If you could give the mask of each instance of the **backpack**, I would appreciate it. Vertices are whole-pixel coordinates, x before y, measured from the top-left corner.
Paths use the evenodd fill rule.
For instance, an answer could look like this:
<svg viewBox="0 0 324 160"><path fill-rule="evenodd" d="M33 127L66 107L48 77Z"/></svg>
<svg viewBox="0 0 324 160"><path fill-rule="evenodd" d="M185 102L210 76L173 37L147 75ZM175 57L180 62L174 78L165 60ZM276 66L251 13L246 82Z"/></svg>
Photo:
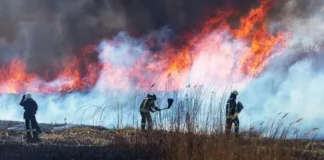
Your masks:
<svg viewBox="0 0 324 160"><path fill-rule="evenodd" d="M241 109L242 111L244 107L243 104L239 101L236 106L236 112L239 112L237 113L241 112Z"/></svg>

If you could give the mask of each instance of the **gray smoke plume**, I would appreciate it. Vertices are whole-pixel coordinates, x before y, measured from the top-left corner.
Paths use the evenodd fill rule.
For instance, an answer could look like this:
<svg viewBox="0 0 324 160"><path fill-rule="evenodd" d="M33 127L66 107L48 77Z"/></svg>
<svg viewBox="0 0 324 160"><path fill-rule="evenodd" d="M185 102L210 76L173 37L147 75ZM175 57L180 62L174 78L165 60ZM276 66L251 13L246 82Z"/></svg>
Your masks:
<svg viewBox="0 0 324 160"><path fill-rule="evenodd" d="M324 133L322 128L324 120L323 115L324 113L322 107L324 101L322 97L324 89L322 84L323 80L324 58L323 53L324 19L322 15L324 14L324 1L318 0L302 1L304 0L290 0L280 7L276 9L277 15L268 18L277 20L268 23L272 24L272 29L284 28L292 34L288 41L288 45L281 55L275 57L268 65L266 71L256 79L249 84L243 92L241 98L248 107L243 118L245 122L251 122L251 119L260 121L268 121L272 118L278 116L278 113L290 113L285 123L293 122L300 118L305 119L301 122L303 127L303 132L318 127L321 129L320 134L321 138Z"/></svg>
<svg viewBox="0 0 324 160"><path fill-rule="evenodd" d="M120 0L82 0L76 1L54 0L32 0L28 1L20 0L0 0L0 37L5 44L1 48L1 64L6 64L14 58L24 59L28 67L28 71L39 74L42 77L49 69L54 75L58 72L52 68L62 70L68 63L70 58L78 53L78 49L83 46L90 44L97 43L103 38L111 38L121 31L126 31L135 36L141 36L167 26L177 35L184 31L189 30L198 26L205 16L205 11L209 10L214 13L217 8L221 8L226 4L226 0L166 0L160 1L142 0L138 1ZM240 10L244 13L257 4L255 0L251 0L244 2L233 0L230 3L236 8Z"/></svg>
<svg viewBox="0 0 324 160"><path fill-rule="evenodd" d="M55 62L61 66L57 69L63 69L69 62L62 58L69 58L77 53L77 49L85 45L93 43L101 38L105 37L126 29L127 25L127 20L124 9L119 3L113 2L98 4L100 1L64 1L60 0L52 1L32 0L27 2L22 0L13 1L1 0L0 6L2 28L0 30L0 36L5 38L7 44L6 48L11 50L11 56L25 60L28 67L28 71L33 72L40 73L44 72L44 68L49 69L53 68ZM6 57L8 53L0 55Z"/></svg>

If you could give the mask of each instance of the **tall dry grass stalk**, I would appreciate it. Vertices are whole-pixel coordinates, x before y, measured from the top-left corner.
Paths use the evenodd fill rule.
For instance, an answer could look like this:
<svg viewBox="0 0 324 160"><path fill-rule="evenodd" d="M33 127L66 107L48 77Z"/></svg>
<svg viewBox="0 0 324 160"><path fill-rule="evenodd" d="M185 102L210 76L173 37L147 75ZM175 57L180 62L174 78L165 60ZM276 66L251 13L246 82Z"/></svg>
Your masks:
<svg viewBox="0 0 324 160"><path fill-rule="evenodd" d="M155 131L142 133L139 129L140 123L139 106L146 93L140 92L136 92L133 96L129 97L129 101L123 102L118 99L111 99L101 106L88 106L81 109L78 112L86 113L89 108L95 108L94 114L89 117L97 121L96 125L103 125L106 118L109 117L113 120L117 129L132 128L132 136L126 135L128 144L136 150L144 150L147 146L147 151L142 154L144 156L153 152L158 153L156 158L175 160L183 159L196 160L222 159L231 160L277 159L292 159L298 155L298 151L303 150L298 143L290 143L289 139L310 138L316 138L319 128L313 128L304 133L300 133L300 124L303 119L298 119L291 122L288 121L289 113L280 113L272 120L266 120L258 124L247 127L241 127L241 132L239 137L228 137L224 135L225 125L225 105L229 94L226 92L220 93L218 88L208 88L201 86L192 86L188 85L184 90L172 92L161 92L157 93L158 100L157 105L162 108L167 106L166 98L174 98L174 103L171 109L158 112L152 113ZM116 142L116 146L123 148L126 146L120 145Z"/></svg>

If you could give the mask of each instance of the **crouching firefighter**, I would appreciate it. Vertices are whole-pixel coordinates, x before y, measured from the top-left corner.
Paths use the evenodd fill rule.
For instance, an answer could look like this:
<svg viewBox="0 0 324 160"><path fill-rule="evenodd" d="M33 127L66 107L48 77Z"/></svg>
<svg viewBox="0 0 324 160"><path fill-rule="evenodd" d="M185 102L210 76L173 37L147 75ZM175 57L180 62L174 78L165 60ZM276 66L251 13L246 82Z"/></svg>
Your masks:
<svg viewBox="0 0 324 160"><path fill-rule="evenodd" d="M26 134L27 140L27 141L36 140L38 140L39 139L38 134L40 131L35 115L38 109L38 106L36 102L32 99L31 94L27 92L28 93L24 94L20 102L20 105L23 106L24 110L25 110L24 114L25 124L27 135Z"/></svg>
<svg viewBox="0 0 324 160"><path fill-rule="evenodd" d="M148 94L147 96L142 102L140 106L141 122L141 129L144 130L145 130L146 122L147 120L148 126L148 130L152 130L153 128L152 118L150 112L160 111L160 110L155 104L155 100L156 102L157 98L155 94Z"/></svg>
<svg viewBox="0 0 324 160"><path fill-rule="evenodd" d="M232 125L234 122L235 130L235 135L237 136L239 133L239 121L238 116L242 109L244 108L241 102L236 103L236 100L238 93L235 89L231 94L227 102L226 109L226 135L229 135L231 131Z"/></svg>

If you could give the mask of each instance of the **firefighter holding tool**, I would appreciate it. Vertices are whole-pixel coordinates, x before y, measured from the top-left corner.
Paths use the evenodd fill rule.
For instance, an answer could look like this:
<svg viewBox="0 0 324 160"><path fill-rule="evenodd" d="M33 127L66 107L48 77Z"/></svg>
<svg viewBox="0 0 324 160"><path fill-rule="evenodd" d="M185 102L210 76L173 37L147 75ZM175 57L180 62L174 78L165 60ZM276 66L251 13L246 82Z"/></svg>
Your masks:
<svg viewBox="0 0 324 160"><path fill-rule="evenodd" d="M155 100L156 102L157 98L155 94L148 94L143 100L140 106L141 122L141 128L144 132L146 125L146 121L148 125L148 129L150 132L153 128L153 124L152 119L150 112L160 111L165 109L169 109L172 105L173 101L173 99L169 98L168 101L168 107L166 108L161 109L159 108L155 105Z"/></svg>
<svg viewBox="0 0 324 160"><path fill-rule="evenodd" d="M236 100L238 93L235 89L234 91L232 91L230 96L227 102L226 107L226 135L229 135L231 131L232 125L234 122L235 130L235 135L237 136L239 133L239 120L238 116L239 114L242 110L244 108L242 103L240 102L236 103Z"/></svg>

